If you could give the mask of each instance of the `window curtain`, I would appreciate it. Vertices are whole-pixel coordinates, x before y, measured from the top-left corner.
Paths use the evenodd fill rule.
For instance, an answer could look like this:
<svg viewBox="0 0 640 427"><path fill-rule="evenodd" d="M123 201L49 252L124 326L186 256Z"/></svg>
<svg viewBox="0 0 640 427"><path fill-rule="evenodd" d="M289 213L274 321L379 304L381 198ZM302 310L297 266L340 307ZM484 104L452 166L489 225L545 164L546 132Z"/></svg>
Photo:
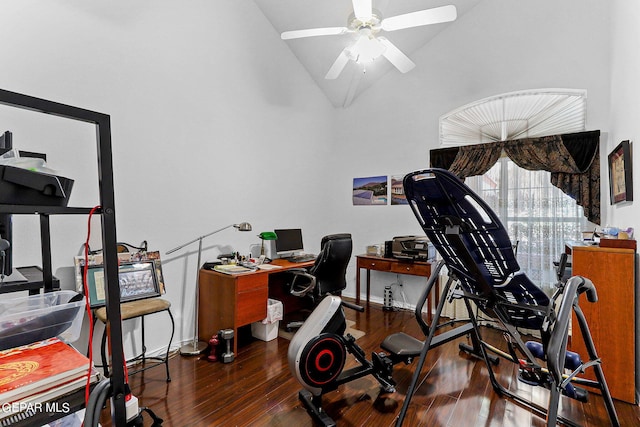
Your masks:
<svg viewBox="0 0 640 427"><path fill-rule="evenodd" d="M462 179L467 177L486 173L498 160L503 152L517 165L527 170L543 170L551 172L551 183L574 199L578 205L582 206L587 220L600 225L600 175L599 142L600 130L586 132L521 139L449 148L430 150L430 167L448 169Z"/></svg>

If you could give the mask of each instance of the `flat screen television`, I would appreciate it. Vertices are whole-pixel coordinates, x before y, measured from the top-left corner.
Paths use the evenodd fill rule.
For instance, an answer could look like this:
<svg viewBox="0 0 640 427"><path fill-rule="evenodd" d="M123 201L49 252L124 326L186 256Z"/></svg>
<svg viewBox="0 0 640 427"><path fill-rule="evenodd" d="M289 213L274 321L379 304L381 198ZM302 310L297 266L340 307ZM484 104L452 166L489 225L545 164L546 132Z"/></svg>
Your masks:
<svg viewBox="0 0 640 427"><path fill-rule="evenodd" d="M302 231L298 227L297 229L273 229L278 238L274 241L276 253L279 257L284 258L295 256L297 254L303 253L304 248L303 244Z"/></svg>

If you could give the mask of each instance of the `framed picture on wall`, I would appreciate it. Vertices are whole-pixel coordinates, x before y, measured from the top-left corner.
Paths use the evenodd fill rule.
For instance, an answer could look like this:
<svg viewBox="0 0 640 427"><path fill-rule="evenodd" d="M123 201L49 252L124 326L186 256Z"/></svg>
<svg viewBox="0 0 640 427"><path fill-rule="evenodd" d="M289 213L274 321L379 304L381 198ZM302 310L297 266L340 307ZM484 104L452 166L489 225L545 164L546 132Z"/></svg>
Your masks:
<svg viewBox="0 0 640 427"><path fill-rule="evenodd" d="M404 175L391 175L391 205L407 205L408 202L404 194L404 190L403 183Z"/></svg>
<svg viewBox="0 0 640 427"><path fill-rule="evenodd" d="M388 177L386 176L379 176L355 178L353 180L352 194L353 205L367 205L371 206L376 205L387 205L388 195Z"/></svg>
<svg viewBox="0 0 640 427"><path fill-rule="evenodd" d="M630 146L630 142L627 140L620 143L608 156L609 174L610 198L612 205L621 202L633 200L632 181L632 170Z"/></svg>

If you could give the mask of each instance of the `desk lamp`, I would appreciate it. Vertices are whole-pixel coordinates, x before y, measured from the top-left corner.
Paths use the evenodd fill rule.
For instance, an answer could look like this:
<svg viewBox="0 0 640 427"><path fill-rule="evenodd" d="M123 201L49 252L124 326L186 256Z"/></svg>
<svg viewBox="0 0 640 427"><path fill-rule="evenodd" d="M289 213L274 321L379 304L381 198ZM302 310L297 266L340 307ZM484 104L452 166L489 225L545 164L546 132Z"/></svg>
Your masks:
<svg viewBox="0 0 640 427"><path fill-rule="evenodd" d="M258 236L262 241L261 246L261 250L260 254L261 256L265 255L264 241L267 240L277 240L277 235L276 233L271 231L266 231L268 232L261 232Z"/></svg>
<svg viewBox="0 0 640 427"><path fill-rule="evenodd" d="M195 294L194 334L193 343L183 345L180 349L180 354L185 355L197 355L203 352L207 348L207 343L198 341L198 317L199 295L199 273L201 262L202 243L203 239L214 234L229 228L233 227L241 231L251 231L252 229L251 225L245 221L239 224L232 224L198 237L166 252L167 256L168 255L189 245L195 242L199 242L198 249Z"/></svg>

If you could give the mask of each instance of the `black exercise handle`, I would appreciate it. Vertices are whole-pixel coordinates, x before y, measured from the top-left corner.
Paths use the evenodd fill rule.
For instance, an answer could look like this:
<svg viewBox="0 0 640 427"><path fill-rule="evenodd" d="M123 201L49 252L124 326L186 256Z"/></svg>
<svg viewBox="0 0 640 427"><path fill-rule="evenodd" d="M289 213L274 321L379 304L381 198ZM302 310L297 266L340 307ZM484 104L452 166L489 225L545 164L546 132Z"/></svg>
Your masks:
<svg viewBox="0 0 640 427"><path fill-rule="evenodd" d="M341 304L346 307L359 312L363 312L365 311L364 307L341 300Z"/></svg>
<svg viewBox="0 0 640 427"><path fill-rule="evenodd" d="M594 303L598 301L598 297L597 295L596 288L592 281L586 278L581 276L576 276L581 279L578 285L577 292L579 294L586 293L587 298L589 302Z"/></svg>

